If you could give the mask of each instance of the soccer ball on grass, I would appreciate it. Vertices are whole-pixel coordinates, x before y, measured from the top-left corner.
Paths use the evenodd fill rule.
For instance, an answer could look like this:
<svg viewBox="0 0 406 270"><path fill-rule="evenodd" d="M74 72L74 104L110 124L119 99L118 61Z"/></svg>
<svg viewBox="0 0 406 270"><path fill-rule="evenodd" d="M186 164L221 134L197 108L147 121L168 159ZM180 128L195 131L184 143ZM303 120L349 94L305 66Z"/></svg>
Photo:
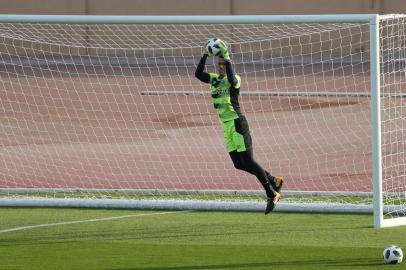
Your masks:
<svg viewBox="0 0 406 270"><path fill-rule="evenodd" d="M207 43L206 48L209 54L209 56L219 56L221 54L220 43L221 40L218 38L210 38Z"/></svg>
<svg viewBox="0 0 406 270"><path fill-rule="evenodd" d="M403 254L402 249L394 245L392 245L384 249L383 254L384 262L387 264L398 264L402 262L403 258Z"/></svg>

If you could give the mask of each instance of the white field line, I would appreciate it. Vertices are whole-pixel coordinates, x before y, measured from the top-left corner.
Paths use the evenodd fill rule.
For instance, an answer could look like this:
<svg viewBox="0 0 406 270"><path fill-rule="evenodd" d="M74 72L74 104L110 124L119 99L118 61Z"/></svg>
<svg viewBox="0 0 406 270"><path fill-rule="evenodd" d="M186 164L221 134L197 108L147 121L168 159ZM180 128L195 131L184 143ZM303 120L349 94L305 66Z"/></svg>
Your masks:
<svg viewBox="0 0 406 270"><path fill-rule="evenodd" d="M180 211L151 213L139 214L130 215L116 216L111 217L101 218L82 220L70 221L54 223L40 224L35 225L18 227L0 230L0 234L5 233L17 231L27 230L44 227L58 226L62 225L75 224L93 222L107 221L126 218L141 217L148 216L161 215L179 213L190 212L190 210L185 210L187 211Z"/></svg>

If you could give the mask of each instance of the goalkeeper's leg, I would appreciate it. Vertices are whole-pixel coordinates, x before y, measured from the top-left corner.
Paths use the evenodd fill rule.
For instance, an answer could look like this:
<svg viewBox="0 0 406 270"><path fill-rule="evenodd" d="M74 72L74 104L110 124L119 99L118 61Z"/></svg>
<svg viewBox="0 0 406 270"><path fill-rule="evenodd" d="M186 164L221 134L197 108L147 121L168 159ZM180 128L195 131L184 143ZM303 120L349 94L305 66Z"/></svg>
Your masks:
<svg viewBox="0 0 406 270"><path fill-rule="evenodd" d="M243 170L251 174L255 175L264 188L268 199L265 215L273 210L280 197L279 193L275 191L273 186L265 171L253 158L252 141L249 130L248 122L244 116L241 116L233 121L228 121L223 123L225 142L231 158L236 169Z"/></svg>
<svg viewBox="0 0 406 270"><path fill-rule="evenodd" d="M238 169L243 170L254 175L259 179L257 175L258 173L255 168L258 166L252 164L257 163L255 162L253 152L252 141L249 130L248 126L247 124L246 129L242 129L238 134L241 132L241 137L243 137L243 143L239 143L245 145L245 151L248 155L248 157L244 157L244 155L237 156L234 160L232 156L234 166ZM283 183L283 178L280 176L275 176L271 175L268 171L264 170L264 171L269 182L274 190L279 193L282 187ZM261 166L261 170L263 170L262 168ZM238 146L237 149L238 152Z"/></svg>
<svg viewBox="0 0 406 270"><path fill-rule="evenodd" d="M229 153L232 160L234 164L235 168L243 170L256 176L259 181L262 185L265 190L267 197L267 206L265 212L266 215L273 210L276 204L280 200L280 195L273 187L272 183L268 178L265 171L263 169L252 157L250 151L236 152L238 151L233 151Z"/></svg>

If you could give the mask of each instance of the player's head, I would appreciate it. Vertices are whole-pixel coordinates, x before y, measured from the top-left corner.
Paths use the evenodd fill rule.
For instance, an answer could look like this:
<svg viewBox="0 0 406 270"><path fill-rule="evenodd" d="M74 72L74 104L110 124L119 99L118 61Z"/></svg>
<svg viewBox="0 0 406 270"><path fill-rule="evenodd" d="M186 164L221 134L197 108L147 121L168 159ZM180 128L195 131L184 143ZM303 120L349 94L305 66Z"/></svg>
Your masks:
<svg viewBox="0 0 406 270"><path fill-rule="evenodd" d="M226 71L224 59L222 56L219 56L218 61L218 71L220 76L224 76L226 75Z"/></svg>

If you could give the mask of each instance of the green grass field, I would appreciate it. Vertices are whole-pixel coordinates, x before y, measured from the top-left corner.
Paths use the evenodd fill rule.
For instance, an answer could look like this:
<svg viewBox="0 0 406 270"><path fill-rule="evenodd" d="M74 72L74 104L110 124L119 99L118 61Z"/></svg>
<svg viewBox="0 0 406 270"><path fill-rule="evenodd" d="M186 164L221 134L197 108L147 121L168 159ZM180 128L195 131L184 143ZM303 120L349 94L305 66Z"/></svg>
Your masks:
<svg viewBox="0 0 406 270"><path fill-rule="evenodd" d="M30 269L75 270L79 269L144 270L178 270L263 269L406 269L406 263L398 265L384 265L381 257L384 247L390 244L406 247L406 227L387 228L378 230L372 228L372 215L362 215L272 213L268 216L258 213L230 212L156 212L150 211L29 208L0 208L0 270Z"/></svg>

